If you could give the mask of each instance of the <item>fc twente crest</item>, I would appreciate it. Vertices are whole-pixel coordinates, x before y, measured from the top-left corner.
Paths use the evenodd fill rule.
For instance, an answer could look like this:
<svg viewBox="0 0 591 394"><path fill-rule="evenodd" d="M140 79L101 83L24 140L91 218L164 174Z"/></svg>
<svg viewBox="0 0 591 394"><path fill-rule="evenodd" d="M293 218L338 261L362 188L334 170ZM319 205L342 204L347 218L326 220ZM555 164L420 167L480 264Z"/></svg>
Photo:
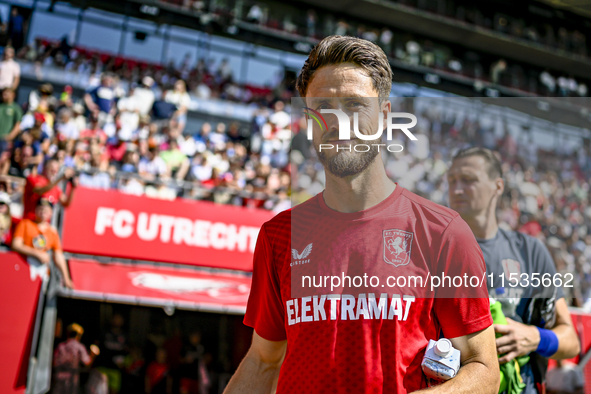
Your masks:
<svg viewBox="0 0 591 394"><path fill-rule="evenodd" d="M395 229L383 230L384 255L384 261L397 267L398 266L407 265L410 261L413 233Z"/></svg>

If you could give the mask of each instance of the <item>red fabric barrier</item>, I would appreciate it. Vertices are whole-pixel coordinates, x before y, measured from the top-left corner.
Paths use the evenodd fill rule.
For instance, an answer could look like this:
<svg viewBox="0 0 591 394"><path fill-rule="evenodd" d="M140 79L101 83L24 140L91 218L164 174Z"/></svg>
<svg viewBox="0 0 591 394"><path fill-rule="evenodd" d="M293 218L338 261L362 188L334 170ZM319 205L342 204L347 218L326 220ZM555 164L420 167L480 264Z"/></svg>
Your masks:
<svg viewBox="0 0 591 394"><path fill-rule="evenodd" d="M140 260L157 261L251 271L253 253L257 235L261 225L274 215L269 211L222 205L207 202L179 199L172 201L166 201L128 195L115 191L107 191L78 188L73 203L65 212L65 216L62 238L64 250L75 253L107 256Z"/></svg>
<svg viewBox="0 0 591 394"><path fill-rule="evenodd" d="M41 280L38 276L32 281L28 264L18 254L10 252L0 252L0 322L0 347L2 355L0 359L0 393L24 393L25 389L30 350L39 295L41 287Z"/></svg>
<svg viewBox="0 0 591 394"><path fill-rule="evenodd" d="M70 259L69 266L75 286L72 297L114 302L133 303L150 306L158 306L173 305L180 308L216 312L245 313L252 278L240 275L202 271L191 268L183 268L149 265L151 264L130 264L116 263L102 264L97 261Z"/></svg>

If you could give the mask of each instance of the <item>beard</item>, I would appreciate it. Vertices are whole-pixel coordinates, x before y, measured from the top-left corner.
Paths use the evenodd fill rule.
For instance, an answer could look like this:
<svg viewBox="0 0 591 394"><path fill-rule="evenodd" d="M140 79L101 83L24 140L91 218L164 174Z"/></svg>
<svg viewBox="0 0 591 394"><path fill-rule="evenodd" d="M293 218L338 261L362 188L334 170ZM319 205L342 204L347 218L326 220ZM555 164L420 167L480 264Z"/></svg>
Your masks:
<svg viewBox="0 0 591 394"><path fill-rule="evenodd" d="M315 147L319 160L328 171L335 176L342 178L359 174L367 168L375 159L379 154L378 147L371 145L374 144L380 144L383 140L379 137L378 139L360 142L371 147L367 152L356 152L354 148L356 144L351 144L351 152L347 150L342 150L338 152L330 158L325 150L321 151Z"/></svg>

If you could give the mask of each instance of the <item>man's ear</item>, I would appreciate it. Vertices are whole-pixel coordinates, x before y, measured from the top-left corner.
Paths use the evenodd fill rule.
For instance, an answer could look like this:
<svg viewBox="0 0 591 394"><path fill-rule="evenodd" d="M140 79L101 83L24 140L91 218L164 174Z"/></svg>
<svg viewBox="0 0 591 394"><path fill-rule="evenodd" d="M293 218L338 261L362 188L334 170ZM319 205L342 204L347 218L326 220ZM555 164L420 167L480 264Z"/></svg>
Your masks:
<svg viewBox="0 0 591 394"><path fill-rule="evenodd" d="M384 123L384 128L387 123L388 117L388 115L391 111L391 103L389 99L384 99L381 104L380 107L380 111L382 112L383 116L383 121L384 119L383 125Z"/></svg>
<svg viewBox="0 0 591 394"><path fill-rule="evenodd" d="M504 192L504 181L501 177L497 178L495 182L496 189L496 193L500 198Z"/></svg>

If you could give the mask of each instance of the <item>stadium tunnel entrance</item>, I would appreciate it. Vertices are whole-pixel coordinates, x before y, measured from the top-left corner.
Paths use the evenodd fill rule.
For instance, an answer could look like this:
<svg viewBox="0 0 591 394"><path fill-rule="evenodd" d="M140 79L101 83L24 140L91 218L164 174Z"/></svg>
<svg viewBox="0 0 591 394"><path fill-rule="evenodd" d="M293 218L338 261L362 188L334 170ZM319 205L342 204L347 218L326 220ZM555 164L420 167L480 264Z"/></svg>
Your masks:
<svg viewBox="0 0 591 394"><path fill-rule="evenodd" d="M242 316L216 313L143 306L112 302L103 302L59 296L57 302L57 316L54 335L55 346L66 340L66 327L75 322L85 329L82 342L87 349L92 345L97 345L101 353L90 368L81 370L80 385L84 388L95 371L103 372L110 381L108 386L117 388L120 393L143 393L145 378L151 365L155 364L158 352L165 352L172 393L193 392L197 386L203 385L208 392L221 392L247 351L252 337L252 329L242 324ZM199 360L190 360L196 353L200 353ZM199 343L190 342L199 333Z"/></svg>

